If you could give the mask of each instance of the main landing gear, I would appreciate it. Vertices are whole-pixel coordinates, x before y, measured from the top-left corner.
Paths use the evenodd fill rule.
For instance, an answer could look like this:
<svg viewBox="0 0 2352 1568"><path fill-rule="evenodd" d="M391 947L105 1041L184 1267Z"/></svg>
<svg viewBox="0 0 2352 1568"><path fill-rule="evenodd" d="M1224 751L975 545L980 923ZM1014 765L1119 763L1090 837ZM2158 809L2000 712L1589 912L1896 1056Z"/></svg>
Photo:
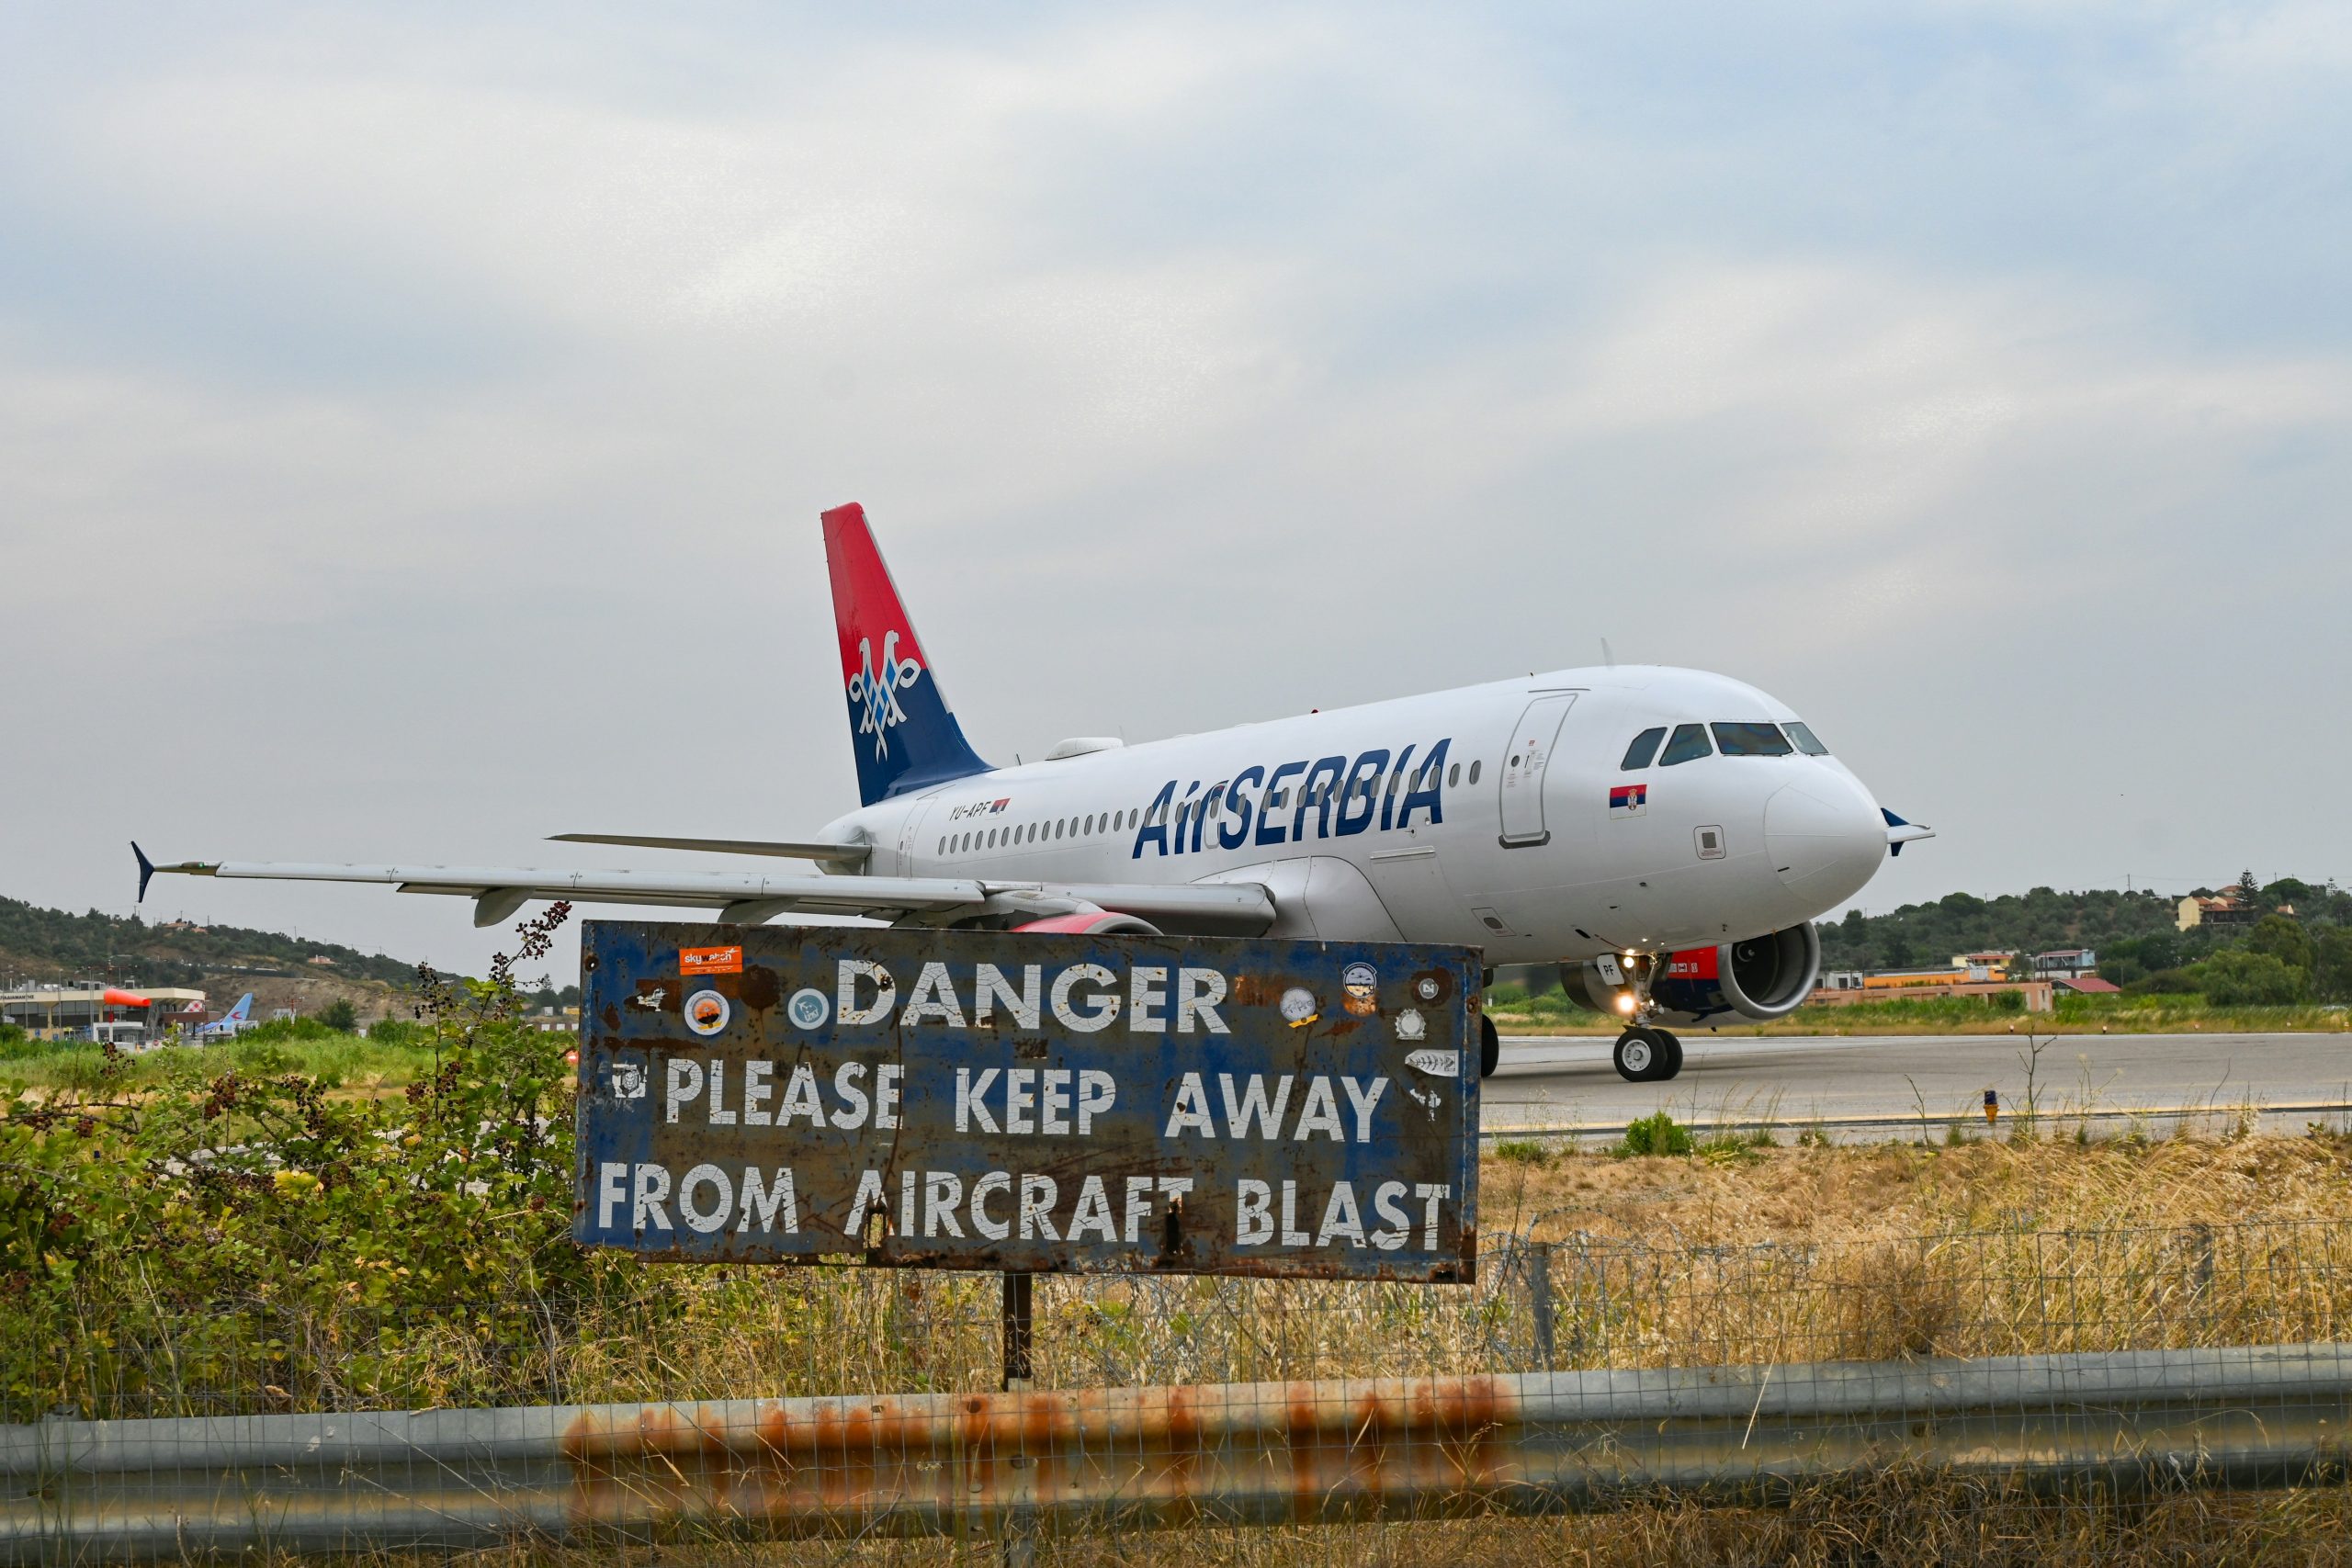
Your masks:
<svg viewBox="0 0 2352 1568"><path fill-rule="evenodd" d="M1668 1030L1647 1025L1636 1025L1626 1030L1617 1040L1612 1054L1613 1065L1623 1078L1634 1082L1662 1081L1675 1077L1683 1066L1683 1049L1678 1038Z"/></svg>

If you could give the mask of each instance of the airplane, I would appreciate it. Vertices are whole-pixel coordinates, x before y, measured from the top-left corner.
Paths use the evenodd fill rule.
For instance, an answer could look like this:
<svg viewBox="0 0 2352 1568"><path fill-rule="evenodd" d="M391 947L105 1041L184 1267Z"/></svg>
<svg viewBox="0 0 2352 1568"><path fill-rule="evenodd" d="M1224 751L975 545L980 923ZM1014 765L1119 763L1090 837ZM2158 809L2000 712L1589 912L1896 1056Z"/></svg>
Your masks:
<svg viewBox="0 0 2352 1568"><path fill-rule="evenodd" d="M252 1025L251 1011L254 994L248 992L219 1020L190 1032L189 1037L199 1042L211 1038L231 1038Z"/></svg>
<svg viewBox="0 0 2352 1568"><path fill-rule="evenodd" d="M968 744L858 503L820 514L861 804L802 840L563 833L553 841L706 852L813 862L816 875L191 861L157 867L135 843L141 898L154 874L377 884L474 899L477 926L501 923L535 898L711 909L728 924L812 914L1012 931L1240 935L1471 944L1492 964L1557 962L1570 1000L1623 1021L1611 1062L1629 1081L1671 1079L1684 1056L1670 1025L1783 1017L1810 994L1821 959L1813 920L1859 893L1886 856L1934 831L1884 810L1792 708L1743 682L1691 670L1631 664L1565 670L1132 745L1102 736L1066 739L1035 762L994 768ZM1500 1041L1482 1013L1481 1073L1497 1069Z"/></svg>

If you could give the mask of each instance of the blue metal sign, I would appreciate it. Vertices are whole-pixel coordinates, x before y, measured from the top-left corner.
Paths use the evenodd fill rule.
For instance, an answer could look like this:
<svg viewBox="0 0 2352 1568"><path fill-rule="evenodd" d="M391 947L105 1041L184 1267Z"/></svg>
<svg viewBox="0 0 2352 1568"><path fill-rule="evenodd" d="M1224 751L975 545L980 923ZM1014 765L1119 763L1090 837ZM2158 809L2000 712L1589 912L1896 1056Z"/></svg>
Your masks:
<svg viewBox="0 0 2352 1568"><path fill-rule="evenodd" d="M856 1258L878 1265L1022 1271L1150 1271L1469 1281L1475 1273L1478 955L1465 948L1283 941L593 921L584 926L574 1238L680 1262L800 1262Z"/></svg>

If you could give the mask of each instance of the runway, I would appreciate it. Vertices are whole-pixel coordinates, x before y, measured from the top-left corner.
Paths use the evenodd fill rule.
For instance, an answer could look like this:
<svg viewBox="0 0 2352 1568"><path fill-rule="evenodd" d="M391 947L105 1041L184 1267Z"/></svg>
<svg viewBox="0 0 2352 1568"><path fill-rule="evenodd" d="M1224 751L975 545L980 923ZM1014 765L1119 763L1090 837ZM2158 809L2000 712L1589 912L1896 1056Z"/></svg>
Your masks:
<svg viewBox="0 0 2352 1568"><path fill-rule="evenodd" d="M1683 1032L1686 1064L1680 1077L1664 1083L1628 1084L1611 1066L1609 1040L1591 1037L1504 1037L1499 1069L1483 1087L1482 1124L1487 1138L1536 1129L1608 1137L1659 1108L1702 1127L1776 1122L1786 1135L1815 1123L1838 1142L1940 1134L1954 1121L1981 1131L1985 1089L1997 1092L2005 1123L2025 1110L2030 1076L2024 1035L1967 1035L1722 1037ZM2169 1132L2184 1109L2222 1119L2250 1104L2265 1131L2299 1133L2309 1121L2352 1122L2352 1032L2267 1034L2064 1035L2045 1046L2030 1073L2034 1100L2045 1115L2092 1116L2096 1131L2117 1131L2142 1117L2153 1132Z"/></svg>

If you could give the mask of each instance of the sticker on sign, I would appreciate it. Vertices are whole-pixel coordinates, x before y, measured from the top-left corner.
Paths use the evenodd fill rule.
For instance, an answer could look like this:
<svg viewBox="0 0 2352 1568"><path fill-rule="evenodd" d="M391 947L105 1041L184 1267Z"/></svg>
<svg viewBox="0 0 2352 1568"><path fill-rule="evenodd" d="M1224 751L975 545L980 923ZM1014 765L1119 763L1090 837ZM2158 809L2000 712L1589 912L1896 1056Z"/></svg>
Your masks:
<svg viewBox="0 0 2352 1568"><path fill-rule="evenodd" d="M1473 1051L1478 959L1469 949L1364 943L590 921L584 928L575 1239L668 1261L797 1262L853 1258L887 1266L1061 1271L1149 1271L1467 1281L1475 1278L1477 1081Z"/></svg>

